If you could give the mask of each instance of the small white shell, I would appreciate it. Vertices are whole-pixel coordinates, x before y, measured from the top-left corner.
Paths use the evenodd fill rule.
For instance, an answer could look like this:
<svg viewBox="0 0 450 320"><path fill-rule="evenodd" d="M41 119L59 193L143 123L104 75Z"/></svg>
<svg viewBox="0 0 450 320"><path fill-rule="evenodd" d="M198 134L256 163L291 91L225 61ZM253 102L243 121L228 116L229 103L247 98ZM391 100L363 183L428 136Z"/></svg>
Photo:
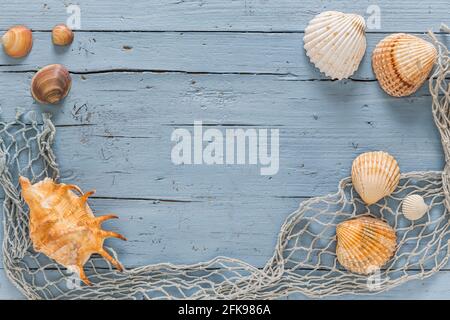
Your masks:
<svg viewBox="0 0 450 320"><path fill-rule="evenodd" d="M419 195L410 195L403 200L402 209L403 215L408 219L412 221L417 220L424 216L427 211L428 211L428 207L423 198Z"/></svg>
<svg viewBox="0 0 450 320"><path fill-rule="evenodd" d="M333 79L343 79L349 77L357 70L366 50L365 26L364 17L354 14L347 14L335 11L326 11L314 17L305 30L304 41L304 47L307 55L315 66L322 72Z"/></svg>

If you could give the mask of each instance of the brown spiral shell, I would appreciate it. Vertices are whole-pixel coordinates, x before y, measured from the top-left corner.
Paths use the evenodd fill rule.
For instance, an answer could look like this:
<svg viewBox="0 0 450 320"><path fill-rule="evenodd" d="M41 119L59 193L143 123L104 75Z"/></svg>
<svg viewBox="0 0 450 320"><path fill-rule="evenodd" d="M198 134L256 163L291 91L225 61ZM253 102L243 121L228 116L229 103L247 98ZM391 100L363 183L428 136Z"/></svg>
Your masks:
<svg viewBox="0 0 450 320"><path fill-rule="evenodd" d="M52 64L43 68L34 75L31 84L31 92L34 99L41 104L56 104L66 97L70 90L72 81L69 71L62 65L58 64Z"/></svg>
<svg viewBox="0 0 450 320"><path fill-rule="evenodd" d="M31 30L24 26L14 26L7 31L2 37L2 42L5 53L11 57L16 58L21 58L27 55L31 51L33 43Z"/></svg>
<svg viewBox="0 0 450 320"><path fill-rule="evenodd" d="M63 24L59 24L54 27L52 31L52 38L53 44L60 46L64 46L69 45L73 42L74 36L73 32L67 25Z"/></svg>

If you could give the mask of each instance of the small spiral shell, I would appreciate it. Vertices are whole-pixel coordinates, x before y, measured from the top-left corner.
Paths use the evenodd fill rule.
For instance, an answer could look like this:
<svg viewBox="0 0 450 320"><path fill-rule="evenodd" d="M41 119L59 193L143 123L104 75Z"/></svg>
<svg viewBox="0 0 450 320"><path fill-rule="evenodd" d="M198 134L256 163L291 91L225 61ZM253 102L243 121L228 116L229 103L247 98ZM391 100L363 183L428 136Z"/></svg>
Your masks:
<svg viewBox="0 0 450 320"><path fill-rule="evenodd" d="M54 65L49 65L43 68L34 75L31 84L31 92L34 99L41 104L56 104L66 97L70 90L72 81L69 71L62 65L58 64L52 64Z"/></svg>
<svg viewBox="0 0 450 320"><path fill-rule="evenodd" d="M73 32L67 25L63 24L59 24L54 27L52 31L52 38L53 44L60 46L64 46L69 45L73 42L74 37L74 33Z"/></svg>
<svg viewBox="0 0 450 320"><path fill-rule="evenodd" d="M33 43L32 34L31 30L24 26L14 26L7 31L2 37L2 42L5 53L11 57L16 58L20 58L24 57L29 54L32 48Z"/></svg>

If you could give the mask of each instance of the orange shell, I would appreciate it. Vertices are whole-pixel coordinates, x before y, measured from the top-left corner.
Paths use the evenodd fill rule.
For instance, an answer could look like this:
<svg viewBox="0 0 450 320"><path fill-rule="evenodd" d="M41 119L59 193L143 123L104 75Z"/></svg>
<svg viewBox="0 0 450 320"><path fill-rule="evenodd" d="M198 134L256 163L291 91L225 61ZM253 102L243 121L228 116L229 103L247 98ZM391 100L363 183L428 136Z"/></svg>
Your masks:
<svg viewBox="0 0 450 320"><path fill-rule="evenodd" d="M388 36L379 42L373 52L372 57L372 64L373 70L380 85L385 92L392 96L398 97L407 96L417 91L427 78L437 58L437 50L432 44L418 37L407 34L399 33Z"/></svg>
<svg viewBox="0 0 450 320"><path fill-rule="evenodd" d="M14 26L7 31L2 37L2 42L5 53L14 58L21 58L26 56L31 51L33 42L32 38L32 34L31 30L24 26Z"/></svg>
<svg viewBox="0 0 450 320"><path fill-rule="evenodd" d="M375 218L365 216L345 221L339 224L336 229L337 237L337 246L336 251L338 262L348 270L360 274L368 274L382 267L394 254L396 247L396 235L394 229L385 222Z"/></svg>
<svg viewBox="0 0 450 320"><path fill-rule="evenodd" d="M43 253L65 267L76 270L85 284L91 284L84 272L83 267L93 253L97 253L101 255L122 272L122 265L104 250L103 243L106 238L113 237L126 240L123 236L115 232L102 230L101 223L109 219L118 217L114 215L95 217L87 202L88 198L94 191L83 193L77 185L59 184L48 178L32 185L26 177L20 177L19 181L22 189L22 195L30 210L30 235L35 251ZM81 196L76 195L73 191L78 192Z"/></svg>
<svg viewBox="0 0 450 320"><path fill-rule="evenodd" d="M70 44L73 42L74 36L73 32L67 25L63 24L59 24L54 27L52 31L52 40L55 45L61 46L65 46Z"/></svg>
<svg viewBox="0 0 450 320"><path fill-rule="evenodd" d="M376 151L374 152L367 152L360 155L353 161L351 174L353 186L365 203L369 205L376 203L381 199L393 193L399 184L400 178L400 169L395 158L386 152L380 151Z"/></svg>

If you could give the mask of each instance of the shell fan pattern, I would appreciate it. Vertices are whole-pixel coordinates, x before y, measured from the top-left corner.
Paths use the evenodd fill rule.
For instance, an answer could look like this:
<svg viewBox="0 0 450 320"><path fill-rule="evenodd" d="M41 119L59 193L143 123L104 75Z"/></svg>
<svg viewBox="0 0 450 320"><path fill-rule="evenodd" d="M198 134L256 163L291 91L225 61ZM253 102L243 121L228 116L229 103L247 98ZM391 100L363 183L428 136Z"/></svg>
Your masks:
<svg viewBox="0 0 450 320"><path fill-rule="evenodd" d="M386 37L378 43L372 55L372 67L378 81L383 90L390 95L396 97L401 97L410 95L417 91L425 81L430 73L437 58L437 50L432 44L418 37L412 35L401 33L397 33Z"/></svg>
<svg viewBox="0 0 450 320"><path fill-rule="evenodd" d="M363 17L355 14L348 14L335 11L326 11L314 17L305 30L304 41L304 47L307 55L312 63L322 72L327 76L333 79L341 80L349 77L357 70L366 50L365 22Z"/></svg>
<svg viewBox="0 0 450 320"><path fill-rule="evenodd" d="M336 250L337 258L340 264L350 271L359 274L369 274L379 269L388 262L393 255L396 249L396 235L394 229L385 222L375 218L367 216L361 216L361 217L345 221L339 224L336 229L337 237L337 246Z"/></svg>

